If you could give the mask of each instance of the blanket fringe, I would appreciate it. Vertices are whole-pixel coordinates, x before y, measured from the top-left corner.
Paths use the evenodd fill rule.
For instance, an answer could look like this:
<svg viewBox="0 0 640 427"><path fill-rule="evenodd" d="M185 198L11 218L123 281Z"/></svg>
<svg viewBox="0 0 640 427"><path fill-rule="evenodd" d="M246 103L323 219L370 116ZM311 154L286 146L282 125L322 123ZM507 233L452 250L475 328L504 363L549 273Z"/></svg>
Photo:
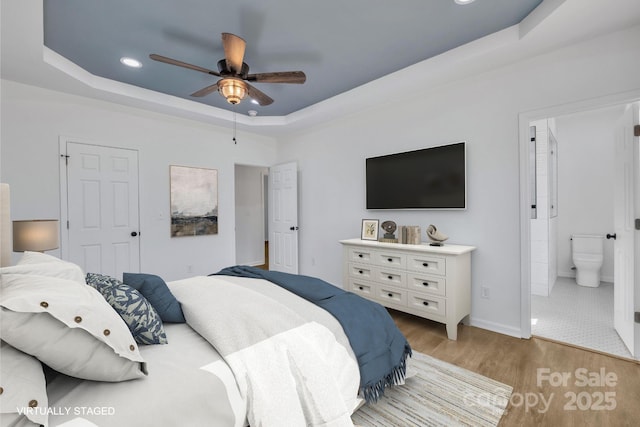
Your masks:
<svg viewBox="0 0 640 427"><path fill-rule="evenodd" d="M388 374L376 383L367 385L361 387L361 393L367 403L376 403L378 399L384 395L384 391L386 387L396 385L402 382L406 376L407 358L412 356L412 352L411 347L407 344L406 344L399 364Z"/></svg>

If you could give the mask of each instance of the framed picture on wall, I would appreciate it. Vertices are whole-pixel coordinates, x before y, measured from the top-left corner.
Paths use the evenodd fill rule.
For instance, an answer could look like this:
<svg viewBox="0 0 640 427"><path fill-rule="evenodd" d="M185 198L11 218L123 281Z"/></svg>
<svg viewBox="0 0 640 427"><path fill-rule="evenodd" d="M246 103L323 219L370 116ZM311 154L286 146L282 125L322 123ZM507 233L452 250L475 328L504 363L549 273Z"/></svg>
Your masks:
<svg viewBox="0 0 640 427"><path fill-rule="evenodd" d="M218 234L218 181L217 170L209 169L170 165L170 172L171 237Z"/></svg>
<svg viewBox="0 0 640 427"><path fill-rule="evenodd" d="M362 219L361 240L371 240L378 241L379 223L379 219Z"/></svg>

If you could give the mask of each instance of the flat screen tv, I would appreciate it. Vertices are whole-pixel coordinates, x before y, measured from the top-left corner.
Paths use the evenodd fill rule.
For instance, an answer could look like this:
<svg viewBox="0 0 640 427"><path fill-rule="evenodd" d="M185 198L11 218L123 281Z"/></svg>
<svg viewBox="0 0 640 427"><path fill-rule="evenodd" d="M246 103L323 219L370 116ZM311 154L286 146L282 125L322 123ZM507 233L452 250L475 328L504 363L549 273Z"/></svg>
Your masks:
<svg viewBox="0 0 640 427"><path fill-rule="evenodd" d="M453 144L388 155L366 158L366 209L466 209L466 170L465 141Z"/></svg>

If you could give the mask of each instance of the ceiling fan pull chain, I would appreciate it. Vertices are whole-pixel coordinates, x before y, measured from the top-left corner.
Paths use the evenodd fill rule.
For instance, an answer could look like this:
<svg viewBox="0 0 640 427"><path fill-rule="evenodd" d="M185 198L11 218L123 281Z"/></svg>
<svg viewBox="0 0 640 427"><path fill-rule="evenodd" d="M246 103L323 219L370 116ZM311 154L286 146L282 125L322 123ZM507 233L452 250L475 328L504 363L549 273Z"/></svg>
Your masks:
<svg viewBox="0 0 640 427"><path fill-rule="evenodd" d="M233 139L232 137L234 144L238 145L237 144L236 136L237 130L237 121L236 112L234 108L233 115L234 122L233 135ZM234 107L235 109L235 106Z"/></svg>

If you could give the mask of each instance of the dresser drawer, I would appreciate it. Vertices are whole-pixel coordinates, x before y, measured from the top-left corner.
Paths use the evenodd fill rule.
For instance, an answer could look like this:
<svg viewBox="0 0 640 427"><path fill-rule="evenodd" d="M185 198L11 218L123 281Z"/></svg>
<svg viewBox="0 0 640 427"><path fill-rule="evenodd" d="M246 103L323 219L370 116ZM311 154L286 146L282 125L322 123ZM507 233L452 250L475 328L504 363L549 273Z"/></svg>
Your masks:
<svg viewBox="0 0 640 427"><path fill-rule="evenodd" d="M400 253L390 252L375 252L374 259L376 264L382 266L404 269L406 268L406 255Z"/></svg>
<svg viewBox="0 0 640 427"><path fill-rule="evenodd" d="M445 277L432 275L422 275L411 273L409 273L407 279L407 286L409 290L421 292L439 296L446 296L446 281Z"/></svg>
<svg viewBox="0 0 640 427"><path fill-rule="evenodd" d="M408 259L408 269L416 272L439 275L446 275L446 262L445 258L429 256L414 255L410 255Z"/></svg>
<svg viewBox="0 0 640 427"><path fill-rule="evenodd" d="M375 271L374 281L375 281L383 284L406 288L407 284L406 279L407 275L406 271L397 270L391 269L386 269L382 267L378 267Z"/></svg>
<svg viewBox="0 0 640 427"><path fill-rule="evenodd" d="M369 250L361 248L349 248L348 253L349 262L373 264L374 262L374 251Z"/></svg>
<svg viewBox="0 0 640 427"><path fill-rule="evenodd" d="M397 304L406 306L407 302L407 291L404 289L400 289L390 286L379 285L377 292L377 299L384 304L385 302Z"/></svg>
<svg viewBox="0 0 640 427"><path fill-rule="evenodd" d="M466 316L470 315L470 295L471 253L476 247L448 244L443 247L427 245L393 244L386 242L365 242L360 239L350 239L340 241L343 246L343 287L348 291L391 308L446 324L447 336L454 341L457 337L458 324Z"/></svg>
<svg viewBox="0 0 640 427"><path fill-rule="evenodd" d="M348 265L349 273L349 277L358 279L363 280L374 280L376 276L375 272L376 272L375 268L369 265L363 264L355 264L351 263Z"/></svg>
<svg viewBox="0 0 640 427"><path fill-rule="evenodd" d="M418 310L422 312L440 316L446 316L446 299L440 297L409 291L408 294L408 306L413 309Z"/></svg>
<svg viewBox="0 0 640 427"><path fill-rule="evenodd" d="M354 293L362 296L366 298L376 298L376 286L371 283L357 279L349 279L348 290Z"/></svg>

